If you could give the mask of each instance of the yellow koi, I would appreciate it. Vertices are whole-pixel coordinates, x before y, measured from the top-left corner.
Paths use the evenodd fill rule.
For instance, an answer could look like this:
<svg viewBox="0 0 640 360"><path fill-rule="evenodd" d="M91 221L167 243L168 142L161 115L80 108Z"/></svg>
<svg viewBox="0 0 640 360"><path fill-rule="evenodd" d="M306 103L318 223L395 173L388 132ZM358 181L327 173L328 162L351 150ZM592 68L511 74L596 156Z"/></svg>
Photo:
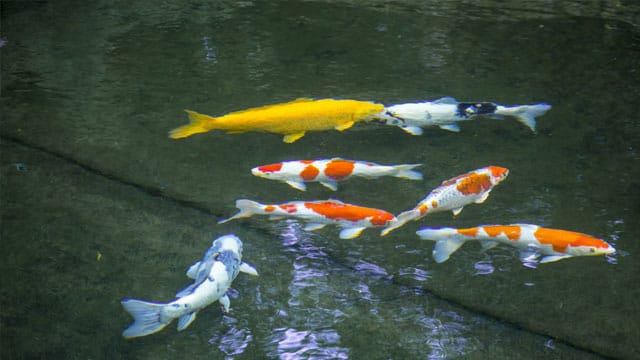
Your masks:
<svg viewBox="0 0 640 360"><path fill-rule="evenodd" d="M214 130L224 130L232 134L253 131L270 132L284 135L283 142L292 143L304 136L307 131L317 131L335 129L341 132L351 127L357 122L371 120L378 114L384 111L384 105L366 101L326 99L315 100L306 98L301 98L290 102L248 109L234 112L218 117L213 117L188 110L184 110L189 114L190 123L175 129L168 134L170 138L177 139Z"/></svg>

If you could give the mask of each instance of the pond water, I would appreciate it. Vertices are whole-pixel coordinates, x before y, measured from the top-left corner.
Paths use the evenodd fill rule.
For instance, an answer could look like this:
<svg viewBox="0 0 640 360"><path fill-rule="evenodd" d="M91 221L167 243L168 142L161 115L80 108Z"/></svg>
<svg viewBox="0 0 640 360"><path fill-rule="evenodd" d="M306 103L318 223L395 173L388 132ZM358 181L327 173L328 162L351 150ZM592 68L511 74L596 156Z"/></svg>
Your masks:
<svg viewBox="0 0 640 360"><path fill-rule="evenodd" d="M640 7L631 1L539 1L508 3L497 1L400 1L384 2L316 1L34 2L3 2L0 53L2 57L2 221L0 358L350 358L393 359L416 358L635 358L640 352L639 280L640 130L635 106L639 95ZM514 120L480 119L463 123L459 134L431 127L421 137L379 124L358 124L348 131L311 132L293 144L284 144L280 135L260 133L226 134L216 131L180 140L168 139L168 131L187 122L185 108L212 115L305 97L367 100L390 104L446 97L472 101L494 101L502 105L548 103L554 107L539 119L536 134ZM442 212L402 227L385 238L370 228L355 240L340 240L335 226L309 233L295 220L270 221L260 216L219 225L215 222L236 212L235 199L246 198L266 203L334 198L397 213L412 207L443 180L490 164L508 167L511 173L483 204L468 205L457 218ZM230 314L223 314L217 303L204 310L189 328L179 333L172 324L160 333L127 341L120 334L132 321L118 301L127 297L166 302L189 283L183 272L205 252L213 237L235 232L245 243L244 259L259 269L258 279L241 274L233 283ZM414 232L423 226L467 226L526 223L582 232L604 239L619 250L614 256L574 258L530 268L522 265L515 250L504 246L484 252L476 244L465 245L441 265L432 260L433 243L420 240ZM421 163L424 180L410 181L388 177L374 180L354 179L342 183L336 193L314 183L304 192L250 175L251 167L286 160L338 157L390 164Z"/></svg>

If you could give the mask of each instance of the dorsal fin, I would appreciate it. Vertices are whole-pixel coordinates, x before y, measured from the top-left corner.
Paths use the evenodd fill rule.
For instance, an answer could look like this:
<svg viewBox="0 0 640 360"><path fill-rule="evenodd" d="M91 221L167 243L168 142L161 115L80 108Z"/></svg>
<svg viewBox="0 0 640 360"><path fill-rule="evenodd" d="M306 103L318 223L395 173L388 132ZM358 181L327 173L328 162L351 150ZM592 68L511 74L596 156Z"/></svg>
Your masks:
<svg viewBox="0 0 640 360"><path fill-rule="evenodd" d="M443 97L432 102L435 104L445 104L454 105L458 104L458 102L455 98L448 96L447 97Z"/></svg>

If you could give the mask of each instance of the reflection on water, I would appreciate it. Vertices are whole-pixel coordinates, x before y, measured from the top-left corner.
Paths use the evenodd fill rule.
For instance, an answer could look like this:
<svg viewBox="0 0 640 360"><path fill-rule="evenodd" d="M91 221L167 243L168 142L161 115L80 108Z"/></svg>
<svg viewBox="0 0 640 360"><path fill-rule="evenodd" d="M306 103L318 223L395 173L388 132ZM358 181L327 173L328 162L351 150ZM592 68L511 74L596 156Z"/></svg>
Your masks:
<svg viewBox="0 0 640 360"><path fill-rule="evenodd" d="M225 315L223 318L223 324L229 329L223 334L218 334L209 339L209 343L213 345L217 345L220 351L229 357L233 357L242 354L253 339L253 337L250 329L246 327L238 327L238 320L232 317Z"/></svg>
<svg viewBox="0 0 640 360"><path fill-rule="evenodd" d="M318 233L310 233L303 230L304 225L294 220L284 220L271 225L278 234L286 251L290 253L294 259L291 265L292 277L288 287L287 309L278 311L278 317L288 325L274 328L269 341L273 346L272 355L285 359L302 358L336 359L372 355L365 349L353 349L342 344L360 336L359 330L375 329L377 336L388 336L389 348L402 348L405 353L436 359L443 359L467 355L477 350L480 340L474 338L472 325L480 319L473 316L469 319L455 311L432 308L425 303L424 293L405 289L397 290L384 285L390 277L389 272L383 267L370 261L355 257L359 252L350 248L345 258L348 264L338 265L326 253L334 254L337 250L331 249L336 239L325 239ZM421 269L406 267L399 272L399 276L409 276L418 281L427 281L431 276L429 272ZM420 305L407 306L403 301L409 298L415 299ZM361 316L366 313L366 320Z"/></svg>
<svg viewBox="0 0 640 360"><path fill-rule="evenodd" d="M426 289L436 288L467 305L485 306L484 298L496 298L491 309L525 328L542 328L548 334L559 334L579 347L614 356L621 350L606 338L623 339L638 328L615 319L626 318L638 291L628 285L638 281L633 254L638 248L636 219L640 206L636 119L638 36L621 19L637 26L638 5L628 1L520 1L516 7L501 1L381 1L376 5L337 1L195 1L186 6L180 2L152 6L140 1L127 8L100 1L71 5L59 2L3 2L2 63L2 104L10 111L3 115L3 136L16 138L141 187L168 188L173 199L193 201L214 214L226 213L238 196L267 197L284 202L293 193L254 180L244 169L256 163L302 156L376 157L390 163L405 159L425 163L425 183L368 182L341 188L340 198L375 202L382 208L405 209L440 179L488 162L498 162L513 169L509 182L482 205L470 207L457 218L435 215L423 223L443 226L525 222L594 233L615 245L619 253L606 259L616 267L594 258L523 268L514 249L500 247L482 254L477 246L464 247L446 264L433 263L430 244L417 242L414 223L387 240L370 231L354 242L337 241L335 229L306 233L296 220L271 222L264 237L264 226L247 226L247 260L259 262L260 278L252 283L240 277L234 284L243 293L255 285L255 301L231 291L233 312L212 326L200 320L185 332L167 331L136 342L123 342L114 313L128 321L118 306L99 314L82 303L71 311L65 298L74 298L81 284L88 295L100 292L101 309L111 306L128 277L148 276L164 266L157 253L173 252L175 228L188 227L219 231L208 219L191 222L174 215L189 211L179 205L157 218L149 232L149 220L107 223L91 209L70 210L72 222L56 214L54 225L33 223L31 230L69 223L58 232L45 232L45 242L72 244L43 257L61 265L32 279L67 286L54 291L23 285L23 277L8 276L2 322L14 336L0 350L14 357L67 357L90 358L87 348L112 351L115 358L128 350L153 357L164 350L156 344L168 342L190 350L184 357L196 357L208 345L228 357L291 357L414 358L489 357L497 347L507 359L517 352L530 356L557 346L559 357L577 352L558 343L548 347L536 334L521 332L433 298ZM549 101L555 108L539 122L540 130L535 136L510 123L472 122L459 135L432 129L424 137L412 137L391 129L319 133L291 146L268 134L225 135L217 132L174 143L166 138L166 131L184 120L184 107L218 114L305 96L355 98L388 102L447 96L508 102ZM91 250L83 271L62 272L61 268L77 269L85 234L69 235L79 219L113 238L89 245L105 254L99 264L108 264L111 253L126 249L123 263L134 263L150 271L131 275L125 268L104 275L94 271L95 250ZM153 212L139 203L107 206L99 187L101 201L87 200L101 214L119 213L124 208ZM39 171L37 165L15 158L9 167L26 177ZM89 342L81 336L85 316L102 325ZM45 307L56 316L40 317L6 298L27 301L27 309ZM155 239L152 245L129 241L138 232ZM574 313L596 298L599 305L587 314ZM502 305L514 302L539 311L525 312ZM158 283L140 283L142 293L157 291ZM22 250L22 236L2 237ZM578 306L557 310L558 299ZM51 213L76 205L61 201ZM192 241L180 244L183 251L199 247ZM72 21L61 23L57 19L77 13ZM99 279L99 287L86 280L86 276ZM298 197L315 197L319 188ZM26 265L19 272L31 273L34 266ZM402 288L407 278L415 288Z"/></svg>
<svg viewBox="0 0 640 360"><path fill-rule="evenodd" d="M296 359L303 358L326 359L348 359L348 348L339 347L340 341L340 337L336 330L330 329L315 331L303 331L290 328L283 328L279 329L275 329L272 341L277 343L278 355L281 359Z"/></svg>

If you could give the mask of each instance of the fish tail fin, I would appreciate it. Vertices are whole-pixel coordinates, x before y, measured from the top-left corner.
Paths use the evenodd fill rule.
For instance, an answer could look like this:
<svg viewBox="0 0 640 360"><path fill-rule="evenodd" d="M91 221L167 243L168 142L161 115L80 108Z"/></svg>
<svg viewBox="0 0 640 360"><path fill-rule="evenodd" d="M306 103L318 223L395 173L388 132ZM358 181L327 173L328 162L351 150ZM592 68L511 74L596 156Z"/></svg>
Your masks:
<svg viewBox="0 0 640 360"><path fill-rule="evenodd" d="M465 237L458 233L456 229L450 228L424 228L416 232L419 237L424 240L429 240L436 241L436 244L432 253L433 258L437 263L441 263L449 259L450 255L460 248L466 242Z"/></svg>
<svg viewBox="0 0 640 360"><path fill-rule="evenodd" d="M381 231L381 236L386 236L392 231L402 226L408 222L415 219L419 218L420 216L419 212L418 212L413 209L403 212L395 217L397 218L389 222L390 225Z"/></svg>
<svg viewBox="0 0 640 360"><path fill-rule="evenodd" d="M423 178L422 173L412 169L422 165L423 164L404 164L402 165L397 165L394 167L398 172L394 175L396 177L409 179L412 180L422 180Z"/></svg>
<svg viewBox="0 0 640 360"><path fill-rule="evenodd" d="M185 110L189 116L190 122L189 124L176 128L170 131L169 137L173 139L178 139L183 138L199 133L203 133L209 131L211 128L210 123L215 121L216 118L189 110Z"/></svg>
<svg viewBox="0 0 640 360"><path fill-rule="evenodd" d="M254 201L246 199L238 199L235 204L239 211L239 212L229 218L224 220L221 220L217 223L221 224L236 219L250 217L262 210L264 205Z"/></svg>
<svg viewBox="0 0 640 360"><path fill-rule="evenodd" d="M535 118L544 115L547 111L551 109L551 105L544 103L540 104L532 105L526 105L507 107L498 106L498 108L495 112L495 114L500 115L513 116L520 122L531 129L535 133L536 122Z"/></svg>
<svg viewBox="0 0 640 360"><path fill-rule="evenodd" d="M134 318L134 323L124 330L122 334L125 338L131 338L149 335L158 332L168 325L170 321L165 323L161 321L161 310L166 304L148 302L135 299L126 299L120 302L126 311Z"/></svg>

